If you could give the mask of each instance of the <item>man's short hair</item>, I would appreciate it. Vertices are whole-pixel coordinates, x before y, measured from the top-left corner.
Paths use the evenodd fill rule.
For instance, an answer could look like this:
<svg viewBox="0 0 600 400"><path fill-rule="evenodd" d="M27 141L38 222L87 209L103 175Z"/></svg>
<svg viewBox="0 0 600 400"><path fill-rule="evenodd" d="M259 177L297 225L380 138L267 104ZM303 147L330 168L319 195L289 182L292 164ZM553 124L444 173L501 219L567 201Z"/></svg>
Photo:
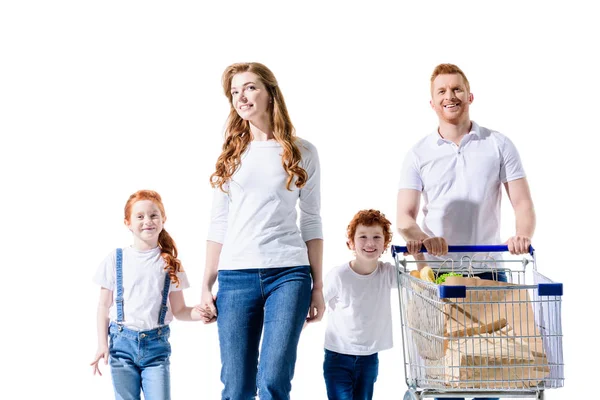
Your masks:
<svg viewBox="0 0 600 400"><path fill-rule="evenodd" d="M447 63L448 64L440 64L436 66L431 76L431 90L433 90L433 83L437 76L443 74L458 74L462 76L466 86L467 92L470 93L470 85L468 80L466 76L462 70L456 65Z"/></svg>

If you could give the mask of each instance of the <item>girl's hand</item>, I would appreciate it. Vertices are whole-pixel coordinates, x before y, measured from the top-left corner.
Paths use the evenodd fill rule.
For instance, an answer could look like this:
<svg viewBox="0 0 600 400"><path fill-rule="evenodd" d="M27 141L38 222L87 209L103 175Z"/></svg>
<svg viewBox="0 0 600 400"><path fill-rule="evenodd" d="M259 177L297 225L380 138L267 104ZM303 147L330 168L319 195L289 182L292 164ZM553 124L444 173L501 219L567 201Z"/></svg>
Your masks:
<svg viewBox="0 0 600 400"><path fill-rule="evenodd" d="M204 319L204 310L201 305L198 304L193 307L190 313L191 320L194 321L199 321Z"/></svg>
<svg viewBox="0 0 600 400"><path fill-rule="evenodd" d="M323 294L321 289L317 289L313 288L311 298L311 302L307 319L306 320L307 323L311 323L320 321L323 317L325 310L325 306Z"/></svg>
<svg viewBox="0 0 600 400"><path fill-rule="evenodd" d="M216 296L213 296L211 292L203 291L201 296L201 300L200 304L193 308L198 307L198 311L201 315L201 320L206 324L212 323L216 321L217 317L217 311L215 303L216 299Z"/></svg>
<svg viewBox="0 0 600 400"><path fill-rule="evenodd" d="M103 347L105 348L99 348L97 352L93 362L89 364L93 367L93 372L94 376L97 372L101 377L102 375L99 366L100 359L104 359L104 364L107 365L108 363L109 352L107 347Z"/></svg>

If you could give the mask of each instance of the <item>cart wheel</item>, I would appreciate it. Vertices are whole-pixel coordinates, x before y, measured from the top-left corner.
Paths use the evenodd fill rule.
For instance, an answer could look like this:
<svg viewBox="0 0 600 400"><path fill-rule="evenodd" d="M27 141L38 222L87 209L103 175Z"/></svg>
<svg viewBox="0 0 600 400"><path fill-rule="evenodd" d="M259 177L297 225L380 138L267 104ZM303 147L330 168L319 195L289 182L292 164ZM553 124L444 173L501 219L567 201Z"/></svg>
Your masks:
<svg viewBox="0 0 600 400"><path fill-rule="evenodd" d="M543 390L538 392L537 393L537 400L543 400L544 398L544 392Z"/></svg>
<svg viewBox="0 0 600 400"><path fill-rule="evenodd" d="M408 389L410 390L407 390L404 396L403 400L421 400L421 398L420 394L419 394L412 389Z"/></svg>

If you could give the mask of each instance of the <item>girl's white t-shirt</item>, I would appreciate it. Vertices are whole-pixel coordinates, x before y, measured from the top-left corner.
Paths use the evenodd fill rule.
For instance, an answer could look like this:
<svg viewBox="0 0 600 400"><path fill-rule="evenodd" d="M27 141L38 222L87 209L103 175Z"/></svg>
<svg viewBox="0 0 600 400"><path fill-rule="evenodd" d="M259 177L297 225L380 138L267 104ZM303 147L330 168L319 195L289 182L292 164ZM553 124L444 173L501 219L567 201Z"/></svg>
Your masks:
<svg viewBox="0 0 600 400"><path fill-rule="evenodd" d="M123 325L129 329L140 331L152 330L159 327L158 320L161 307L166 272L164 260L161 256L160 247L145 251L139 251L131 247L125 247L123 251L123 306L124 318ZM117 310L115 300L117 295L116 288L116 249L106 257L99 266L93 279L95 283L113 292L113 302L109 311L109 317L111 321L117 321ZM171 282L169 291L177 291L190 287L185 271L177 274L179 281L179 288ZM168 300L169 309L166 314L164 324L170 323L173 317Z"/></svg>
<svg viewBox="0 0 600 400"><path fill-rule="evenodd" d="M391 289L397 287L397 277L395 268L392 264L379 261L375 271L368 275L360 275L351 269L349 262L334 268L327 275L324 282L324 298L328 311L325 341L325 348L334 352L351 355L370 355L393 347L393 338L390 297Z"/></svg>

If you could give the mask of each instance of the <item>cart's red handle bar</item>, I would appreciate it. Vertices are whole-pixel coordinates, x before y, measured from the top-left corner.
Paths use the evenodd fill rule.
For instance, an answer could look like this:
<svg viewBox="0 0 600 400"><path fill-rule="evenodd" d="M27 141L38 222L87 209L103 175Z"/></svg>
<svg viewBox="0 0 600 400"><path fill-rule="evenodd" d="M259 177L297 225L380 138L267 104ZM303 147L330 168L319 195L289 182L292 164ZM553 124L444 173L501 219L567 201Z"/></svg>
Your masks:
<svg viewBox="0 0 600 400"><path fill-rule="evenodd" d="M473 252L508 252L508 245L448 245L448 253ZM407 246L396 246L392 245L391 248L392 256L395 258L396 254L401 254L407 252ZM530 245L529 250L529 254L533 256L534 252L534 248ZM425 246L422 246L420 252L424 253L427 252Z"/></svg>

